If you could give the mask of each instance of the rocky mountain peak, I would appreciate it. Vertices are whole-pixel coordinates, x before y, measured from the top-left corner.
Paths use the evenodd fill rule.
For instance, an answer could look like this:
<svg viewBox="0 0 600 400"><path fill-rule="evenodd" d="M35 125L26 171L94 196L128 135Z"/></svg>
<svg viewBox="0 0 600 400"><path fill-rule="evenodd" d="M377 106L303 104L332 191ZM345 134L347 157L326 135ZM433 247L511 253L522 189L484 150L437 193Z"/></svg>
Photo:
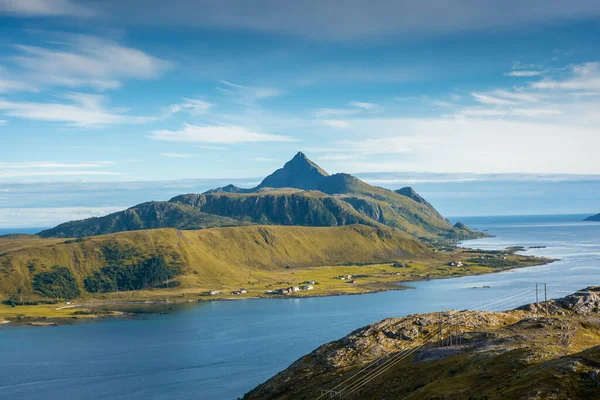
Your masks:
<svg viewBox="0 0 600 400"><path fill-rule="evenodd" d="M304 153L298 152L295 156L282 167L264 179L258 187L271 187L275 188L290 187L308 190L313 190L317 188L323 178L330 175L322 169L316 164L307 158Z"/></svg>

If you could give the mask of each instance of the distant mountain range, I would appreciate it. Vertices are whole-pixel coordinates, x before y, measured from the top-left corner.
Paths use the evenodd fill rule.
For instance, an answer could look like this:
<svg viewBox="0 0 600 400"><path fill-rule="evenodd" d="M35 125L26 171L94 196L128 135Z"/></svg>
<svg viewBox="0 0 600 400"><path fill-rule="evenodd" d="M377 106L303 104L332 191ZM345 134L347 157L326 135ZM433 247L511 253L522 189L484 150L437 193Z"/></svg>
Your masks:
<svg viewBox="0 0 600 400"><path fill-rule="evenodd" d="M600 222L600 214L596 214L596 215L591 216L585 219L585 221L591 221Z"/></svg>
<svg viewBox="0 0 600 400"><path fill-rule="evenodd" d="M259 185L251 189L245 189L230 185L210 190L201 194L182 194L167 201L147 202L107 216L64 223L38 234L42 237L75 238L108 234L117 232L164 228L193 229L250 225L326 226L330 227L357 224L375 227L383 225L399 229L421 239L431 239L437 237L460 239L480 237L481 233L473 231L463 224L452 225L430 204L411 188L407 187L394 191L370 185L351 175L342 173L330 175L300 152L281 168L265 178Z"/></svg>

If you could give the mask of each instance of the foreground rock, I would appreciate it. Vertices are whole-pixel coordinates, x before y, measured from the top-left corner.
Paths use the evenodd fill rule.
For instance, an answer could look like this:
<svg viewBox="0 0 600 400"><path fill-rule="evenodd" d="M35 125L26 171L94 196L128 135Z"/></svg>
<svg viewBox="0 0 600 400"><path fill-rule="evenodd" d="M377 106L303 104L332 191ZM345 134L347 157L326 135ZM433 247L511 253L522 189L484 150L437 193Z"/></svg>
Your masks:
<svg viewBox="0 0 600 400"><path fill-rule="evenodd" d="M351 399L583 399L600 398L600 316L599 312L600 288L591 287L565 298L526 306L508 312L456 311L418 315L397 319L388 319L357 330L340 340L324 345L293 363L290 367L245 395L244 399L318 399L334 396ZM442 344L439 335L440 321L442 329ZM334 390L321 397L323 390Z"/></svg>

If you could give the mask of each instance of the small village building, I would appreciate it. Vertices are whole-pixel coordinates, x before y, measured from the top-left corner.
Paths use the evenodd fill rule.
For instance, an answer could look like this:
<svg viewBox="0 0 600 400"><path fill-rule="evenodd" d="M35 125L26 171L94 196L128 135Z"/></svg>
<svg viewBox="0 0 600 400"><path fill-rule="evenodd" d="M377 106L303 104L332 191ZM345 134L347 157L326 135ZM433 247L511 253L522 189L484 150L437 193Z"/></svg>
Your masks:
<svg viewBox="0 0 600 400"><path fill-rule="evenodd" d="M217 290L211 290L210 293L210 295L217 295L221 294L221 292Z"/></svg>
<svg viewBox="0 0 600 400"><path fill-rule="evenodd" d="M295 286L290 289L294 292L300 291L300 288L297 286Z"/></svg>
<svg viewBox="0 0 600 400"><path fill-rule="evenodd" d="M232 294L235 295L241 295L241 292L239 291L232 291Z"/></svg>
<svg viewBox="0 0 600 400"><path fill-rule="evenodd" d="M315 280L311 280L310 279L309 284L313 285L317 283L316 282Z"/></svg>
<svg viewBox="0 0 600 400"><path fill-rule="evenodd" d="M247 290L243 288L241 288L240 291L240 293L244 294L247 293Z"/></svg>

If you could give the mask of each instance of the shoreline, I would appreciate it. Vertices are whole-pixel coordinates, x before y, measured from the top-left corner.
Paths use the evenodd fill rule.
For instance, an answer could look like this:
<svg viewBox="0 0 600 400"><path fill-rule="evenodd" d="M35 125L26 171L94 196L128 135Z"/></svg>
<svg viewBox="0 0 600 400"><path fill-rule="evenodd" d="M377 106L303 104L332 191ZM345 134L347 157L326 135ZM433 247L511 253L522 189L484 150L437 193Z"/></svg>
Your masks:
<svg viewBox="0 0 600 400"><path fill-rule="evenodd" d="M374 294L395 290L407 290L414 289L409 283L422 282L445 279L451 279L500 273L513 270L547 265L560 260L540 258L541 263L533 265L518 266L483 272L476 272L458 276L420 277L416 279L406 279L385 282L377 281L364 284L359 292L328 292L319 294L303 295L292 294L288 295L263 295L236 297L169 299L112 300L83 302L78 304L58 307L53 310L85 310L92 309L89 314L57 316L31 316L23 315L16 319L4 318L0 322L0 326L13 327L29 326L33 327L67 325L76 324L84 322L100 322L107 319L120 318L134 318L149 314L154 315L166 312L157 308L161 306L172 305L194 304L210 302L268 299L280 300L285 299L295 299ZM139 306L157 309L146 312L136 312L112 310L106 310L95 314L93 309L106 306L134 307Z"/></svg>

